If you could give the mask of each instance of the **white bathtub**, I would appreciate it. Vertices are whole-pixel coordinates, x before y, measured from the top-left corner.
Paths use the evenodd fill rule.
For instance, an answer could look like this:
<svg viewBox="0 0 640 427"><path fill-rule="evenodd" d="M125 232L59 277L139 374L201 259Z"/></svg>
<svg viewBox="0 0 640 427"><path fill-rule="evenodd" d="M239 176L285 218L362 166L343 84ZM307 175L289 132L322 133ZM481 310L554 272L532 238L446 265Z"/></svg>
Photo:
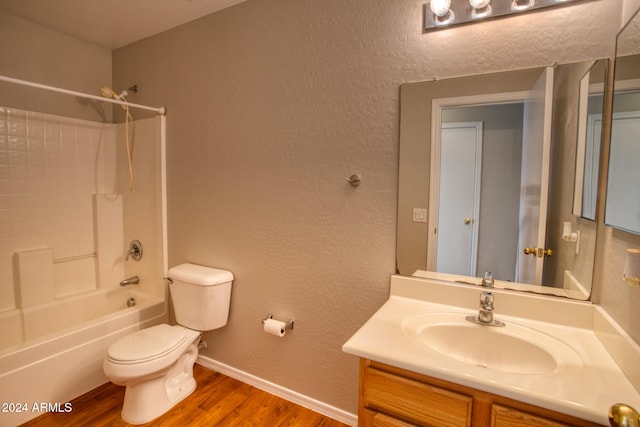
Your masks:
<svg viewBox="0 0 640 427"><path fill-rule="evenodd" d="M167 321L167 311L164 298L149 296L130 288L113 288L89 293L24 311L13 310L0 314L0 328L2 339L0 357L0 426L14 426L43 414L39 410L73 410L64 403L108 381L102 370L102 362L109 345L117 339L133 331ZM135 307L127 308L127 300L130 296L136 299ZM22 327L26 341L22 342ZM13 340L7 348L9 338Z"/></svg>

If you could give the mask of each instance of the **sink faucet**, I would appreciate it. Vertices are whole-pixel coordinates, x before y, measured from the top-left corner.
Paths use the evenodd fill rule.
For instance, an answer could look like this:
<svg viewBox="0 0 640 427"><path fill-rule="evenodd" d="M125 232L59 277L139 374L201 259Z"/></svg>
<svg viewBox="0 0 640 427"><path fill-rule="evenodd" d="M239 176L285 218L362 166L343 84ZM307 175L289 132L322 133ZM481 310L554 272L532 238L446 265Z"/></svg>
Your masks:
<svg viewBox="0 0 640 427"><path fill-rule="evenodd" d="M494 308L493 304L494 298L493 294L490 292L483 291L480 296L480 307L478 315L478 319L480 323L489 324L493 322L493 312Z"/></svg>
<svg viewBox="0 0 640 427"><path fill-rule="evenodd" d="M123 280L120 282L120 286L124 286L138 284L139 282L139 278L137 275Z"/></svg>
<svg viewBox="0 0 640 427"><path fill-rule="evenodd" d="M493 288L495 282L493 276L491 272L485 272L484 274L484 278L482 279L481 286L485 287L489 287Z"/></svg>
<svg viewBox="0 0 640 427"><path fill-rule="evenodd" d="M480 294L480 306L478 316L467 316L466 320L483 325L494 326L505 326L505 323L497 320L494 320L493 317L494 306L493 305L494 297L492 292L484 291Z"/></svg>

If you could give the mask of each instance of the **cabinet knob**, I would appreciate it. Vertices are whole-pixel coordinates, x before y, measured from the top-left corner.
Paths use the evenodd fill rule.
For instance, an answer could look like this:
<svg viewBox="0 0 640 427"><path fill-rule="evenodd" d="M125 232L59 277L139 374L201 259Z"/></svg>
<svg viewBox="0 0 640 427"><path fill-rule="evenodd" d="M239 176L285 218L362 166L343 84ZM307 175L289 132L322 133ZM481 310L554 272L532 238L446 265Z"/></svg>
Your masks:
<svg viewBox="0 0 640 427"><path fill-rule="evenodd" d="M612 406L609 410L608 418L610 423L612 427L640 427L640 414L633 408L625 404L617 403Z"/></svg>

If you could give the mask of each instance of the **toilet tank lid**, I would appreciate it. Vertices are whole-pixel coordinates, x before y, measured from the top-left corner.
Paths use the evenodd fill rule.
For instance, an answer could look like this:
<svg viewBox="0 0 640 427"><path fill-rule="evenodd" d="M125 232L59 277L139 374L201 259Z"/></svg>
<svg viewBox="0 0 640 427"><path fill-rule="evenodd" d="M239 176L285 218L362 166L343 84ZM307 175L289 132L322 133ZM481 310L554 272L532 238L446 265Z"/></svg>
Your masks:
<svg viewBox="0 0 640 427"><path fill-rule="evenodd" d="M169 278L180 281L202 286L208 286L231 282L234 278L233 274L229 271L189 263L185 263L171 268L168 273Z"/></svg>

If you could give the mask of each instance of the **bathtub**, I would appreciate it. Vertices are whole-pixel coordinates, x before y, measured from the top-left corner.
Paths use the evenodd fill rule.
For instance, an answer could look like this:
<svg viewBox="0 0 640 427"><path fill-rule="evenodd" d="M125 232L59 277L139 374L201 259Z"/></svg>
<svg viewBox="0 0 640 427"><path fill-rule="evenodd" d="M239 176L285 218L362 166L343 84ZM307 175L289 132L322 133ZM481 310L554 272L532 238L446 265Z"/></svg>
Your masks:
<svg viewBox="0 0 640 427"><path fill-rule="evenodd" d="M162 323L167 321L167 310L164 298L148 295L131 288L112 288L95 291L23 311L18 309L0 313L0 329L2 336L0 355L0 426L14 426L41 415L43 411L73 411L66 402L108 381L102 370L102 363L109 345L119 338L133 331ZM130 297L136 300L136 306L127 307L127 301Z"/></svg>

